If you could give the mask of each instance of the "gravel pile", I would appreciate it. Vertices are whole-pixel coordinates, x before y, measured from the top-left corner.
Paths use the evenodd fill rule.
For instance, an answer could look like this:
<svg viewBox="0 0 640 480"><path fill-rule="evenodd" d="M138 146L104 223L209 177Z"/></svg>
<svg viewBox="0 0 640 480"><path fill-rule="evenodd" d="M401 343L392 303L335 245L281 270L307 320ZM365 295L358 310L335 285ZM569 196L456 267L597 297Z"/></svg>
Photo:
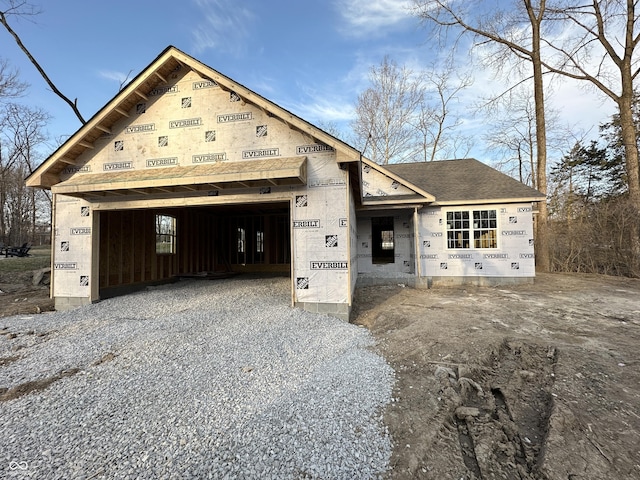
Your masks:
<svg viewBox="0 0 640 480"><path fill-rule="evenodd" d="M289 307L290 279L276 278L263 280L237 279L222 282L187 281L105 301L70 312L0 319L0 388L4 401L0 401L0 478L85 479L321 478L326 479L379 478L387 472L391 450L390 440L382 421L383 406L390 401L394 373L384 360L370 350L374 340L367 330L328 316L309 313ZM21 396L19 388L36 389Z"/></svg>

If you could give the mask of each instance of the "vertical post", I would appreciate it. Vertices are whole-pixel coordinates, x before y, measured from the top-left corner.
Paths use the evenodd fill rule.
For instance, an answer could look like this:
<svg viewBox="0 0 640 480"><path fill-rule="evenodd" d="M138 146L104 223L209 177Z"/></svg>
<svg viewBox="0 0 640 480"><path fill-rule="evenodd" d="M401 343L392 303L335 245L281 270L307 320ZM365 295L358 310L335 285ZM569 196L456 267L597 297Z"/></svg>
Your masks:
<svg viewBox="0 0 640 480"><path fill-rule="evenodd" d="M99 300L100 268L99 270L100 256L100 212L93 209L91 213L92 217L92 226L91 230L92 236L91 261L90 290L90 302L95 302Z"/></svg>
<svg viewBox="0 0 640 480"><path fill-rule="evenodd" d="M419 222L418 207L415 207L414 210L413 220L414 228L414 238L415 260L415 272L417 279L417 283L422 275L421 269L420 254L419 228Z"/></svg>

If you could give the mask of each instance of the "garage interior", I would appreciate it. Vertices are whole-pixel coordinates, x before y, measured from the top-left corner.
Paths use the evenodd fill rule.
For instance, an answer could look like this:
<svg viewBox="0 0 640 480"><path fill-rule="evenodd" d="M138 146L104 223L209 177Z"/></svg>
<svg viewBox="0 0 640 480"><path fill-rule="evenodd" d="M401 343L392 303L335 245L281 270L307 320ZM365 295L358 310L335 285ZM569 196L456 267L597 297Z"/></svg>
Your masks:
<svg viewBox="0 0 640 480"><path fill-rule="evenodd" d="M100 299L122 294L124 290L171 281L182 276L222 277L239 273L268 273L291 274L290 207L288 203L262 203L251 205L235 205L129 210L111 210L99 212L100 237L99 248L99 279Z"/></svg>

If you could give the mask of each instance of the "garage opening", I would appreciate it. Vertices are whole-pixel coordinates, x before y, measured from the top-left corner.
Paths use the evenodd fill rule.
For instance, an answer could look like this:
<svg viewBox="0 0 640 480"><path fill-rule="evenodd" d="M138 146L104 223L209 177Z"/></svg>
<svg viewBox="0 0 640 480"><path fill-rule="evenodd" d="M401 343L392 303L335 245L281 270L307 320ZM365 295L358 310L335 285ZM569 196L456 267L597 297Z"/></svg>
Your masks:
<svg viewBox="0 0 640 480"><path fill-rule="evenodd" d="M290 209L288 203L271 204L109 211L100 211L99 279L100 297L105 298L125 293L138 287L170 281L179 277L205 273L259 273L264 272L290 274L291 268Z"/></svg>

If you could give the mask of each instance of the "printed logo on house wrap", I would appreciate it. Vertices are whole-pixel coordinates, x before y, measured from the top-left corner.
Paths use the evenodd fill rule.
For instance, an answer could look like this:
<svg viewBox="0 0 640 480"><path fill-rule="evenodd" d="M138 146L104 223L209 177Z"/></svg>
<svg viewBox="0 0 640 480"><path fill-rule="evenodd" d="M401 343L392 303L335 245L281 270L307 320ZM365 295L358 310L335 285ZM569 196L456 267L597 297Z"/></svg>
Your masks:
<svg viewBox="0 0 640 480"><path fill-rule="evenodd" d="M511 265L511 269L518 270L520 269L520 264L517 262L512 262Z"/></svg>
<svg viewBox="0 0 640 480"><path fill-rule="evenodd" d="M70 234L73 235L91 235L91 228L89 227L73 227L71 228L70 229Z"/></svg>
<svg viewBox="0 0 640 480"><path fill-rule="evenodd" d="M205 134L205 142L212 142L216 140L216 131L214 130L210 131L206 131Z"/></svg>
<svg viewBox="0 0 640 480"><path fill-rule="evenodd" d="M166 86L158 87L149 92L148 96L155 96L162 95L168 93L176 93L179 91L179 87L176 85L172 86Z"/></svg>
<svg viewBox="0 0 640 480"><path fill-rule="evenodd" d="M421 259L434 260L438 259L438 254L421 254L420 257Z"/></svg>
<svg viewBox="0 0 640 480"><path fill-rule="evenodd" d="M184 128L193 127L202 125L202 120L199 116L198 118L185 119L177 120L173 120L169 122L169 129Z"/></svg>
<svg viewBox="0 0 640 480"><path fill-rule="evenodd" d="M476 262L475 265L475 269L478 270L482 270L483 268L483 263L479 262Z"/></svg>
<svg viewBox="0 0 640 480"><path fill-rule="evenodd" d="M84 165L86 166L79 167L73 166L69 166L64 168L61 173L65 174L86 173L91 171L91 166L89 165Z"/></svg>
<svg viewBox="0 0 640 480"><path fill-rule="evenodd" d="M68 241L61 241L60 246L60 251L63 252L68 252L70 249L70 242Z"/></svg>
<svg viewBox="0 0 640 480"><path fill-rule="evenodd" d="M483 259L508 259L509 257L509 255L505 253L501 254L483 254Z"/></svg>
<svg viewBox="0 0 640 480"><path fill-rule="evenodd" d="M201 154L192 156L192 163L196 164L203 163L213 163L226 160L226 153L212 153L210 154Z"/></svg>
<svg viewBox="0 0 640 480"><path fill-rule="evenodd" d="M523 230L505 230L507 231L502 231L502 235L505 236L526 236L527 234L527 232Z"/></svg>
<svg viewBox="0 0 640 480"><path fill-rule="evenodd" d="M294 220L293 223L293 228L320 228L320 220L318 219L311 219L309 220Z"/></svg>
<svg viewBox="0 0 640 480"><path fill-rule="evenodd" d="M347 218L340 218L339 221L339 227L348 227L348 222Z"/></svg>
<svg viewBox="0 0 640 480"><path fill-rule="evenodd" d="M296 288L299 289L309 289L309 277L297 277L296 280Z"/></svg>
<svg viewBox="0 0 640 480"><path fill-rule="evenodd" d="M202 81L192 82L192 89L195 90L205 89L210 88L214 88L219 86L215 81L211 80L206 80Z"/></svg>
<svg viewBox="0 0 640 480"><path fill-rule="evenodd" d="M266 125L260 125L256 127L256 137L260 138L265 137L267 136L268 132L268 126Z"/></svg>
<svg viewBox="0 0 640 480"><path fill-rule="evenodd" d="M80 216L83 217L89 217L90 215L90 207L88 206L81 206L80 211Z"/></svg>
<svg viewBox="0 0 640 480"><path fill-rule="evenodd" d="M315 153L332 152L335 150L331 147L324 144L310 144L304 145L296 146L296 155L303 155Z"/></svg>
<svg viewBox="0 0 640 480"><path fill-rule="evenodd" d="M124 170L133 169L133 162L129 161L124 161L126 162L117 162L107 163L103 164L103 171Z"/></svg>
<svg viewBox="0 0 640 480"><path fill-rule="evenodd" d="M311 270L344 270L348 269L348 262L344 261L311 261L310 266Z"/></svg>
<svg viewBox="0 0 640 480"><path fill-rule="evenodd" d="M77 270L77 263L75 262L54 262L54 270Z"/></svg>
<svg viewBox="0 0 640 480"><path fill-rule="evenodd" d="M148 123L150 124L133 125L126 127L125 132L125 134L132 134L139 133L152 132L156 130L155 125L155 123Z"/></svg>
<svg viewBox="0 0 640 480"><path fill-rule="evenodd" d="M535 258L535 254L533 253L521 253L520 255L519 253L519 258L522 259L533 259Z"/></svg>
<svg viewBox="0 0 640 480"><path fill-rule="evenodd" d="M145 166L150 167L175 166L178 165L178 157L166 157L168 158L148 159Z"/></svg>
<svg viewBox="0 0 640 480"><path fill-rule="evenodd" d="M448 259L471 259L473 258L473 254L449 254L448 257Z"/></svg>
<svg viewBox="0 0 640 480"><path fill-rule="evenodd" d="M230 94L229 99L230 97L230 102L240 102L242 99L238 93L231 91Z"/></svg>
<svg viewBox="0 0 640 480"><path fill-rule="evenodd" d="M517 216L509 216L508 220L509 224L516 224L518 223Z"/></svg>
<svg viewBox="0 0 640 480"><path fill-rule="evenodd" d="M440 265L440 269L445 270L449 269L448 268L448 264L445 262L441 262Z"/></svg>
<svg viewBox="0 0 640 480"><path fill-rule="evenodd" d="M338 235L326 235L325 238L325 243L326 247L337 247L338 245Z"/></svg>
<svg viewBox="0 0 640 480"><path fill-rule="evenodd" d="M265 157L280 156L279 148L272 148L270 149L264 149L248 150L242 151L242 159L260 158Z"/></svg>
<svg viewBox="0 0 640 480"><path fill-rule="evenodd" d="M308 196L306 195L296 195L295 200L295 206L298 207L307 207L308 205Z"/></svg>
<svg viewBox="0 0 640 480"><path fill-rule="evenodd" d="M217 123L225 123L243 121L252 120L252 112L243 112L241 113L235 113L221 114L217 116Z"/></svg>
<svg viewBox="0 0 640 480"><path fill-rule="evenodd" d="M87 275L81 275L80 278L80 286L88 286L89 284L89 276Z"/></svg>
<svg viewBox="0 0 640 480"><path fill-rule="evenodd" d="M346 180L343 178L331 178L327 179L318 179L310 181L308 184L309 187L324 187L337 186L346 185Z"/></svg>
<svg viewBox="0 0 640 480"><path fill-rule="evenodd" d="M523 213L532 212L532 207L518 207L517 212L519 213Z"/></svg>
<svg viewBox="0 0 640 480"><path fill-rule="evenodd" d="M432 232L431 236L434 237L443 237L443 233L441 232Z"/></svg>
<svg viewBox="0 0 640 480"><path fill-rule="evenodd" d="M114 151L124 151L124 141L120 140L114 142Z"/></svg>

